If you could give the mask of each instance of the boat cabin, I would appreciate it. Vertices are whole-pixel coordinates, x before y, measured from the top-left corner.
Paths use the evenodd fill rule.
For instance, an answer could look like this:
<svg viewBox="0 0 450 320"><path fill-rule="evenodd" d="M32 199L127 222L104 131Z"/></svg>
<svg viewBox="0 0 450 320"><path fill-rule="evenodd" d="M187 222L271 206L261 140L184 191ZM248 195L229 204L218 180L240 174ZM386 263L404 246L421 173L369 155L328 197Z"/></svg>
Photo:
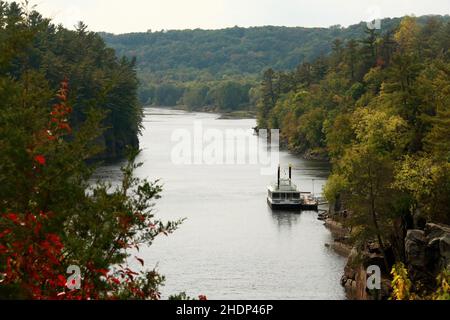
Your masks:
<svg viewBox="0 0 450 320"><path fill-rule="evenodd" d="M310 193L301 192L299 188L292 181L292 168L290 165L289 170L289 179L282 179L280 175L281 171L280 166L278 169L278 176L277 183L268 186L268 191L267 200L270 207L275 210L279 209L290 210L317 210L319 204L313 199L313 195Z"/></svg>

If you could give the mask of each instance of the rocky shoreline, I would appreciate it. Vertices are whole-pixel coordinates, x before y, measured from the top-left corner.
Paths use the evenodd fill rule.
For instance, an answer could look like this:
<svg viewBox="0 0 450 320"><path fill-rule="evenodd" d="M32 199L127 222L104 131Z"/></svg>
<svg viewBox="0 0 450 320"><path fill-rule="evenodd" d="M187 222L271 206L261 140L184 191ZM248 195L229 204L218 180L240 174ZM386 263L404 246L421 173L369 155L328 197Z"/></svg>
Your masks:
<svg viewBox="0 0 450 320"><path fill-rule="evenodd" d="M373 243L368 243L363 246L357 246L353 244L350 238L351 231L342 224L349 214L345 211L332 214L331 211L320 215L319 219L323 220L325 225L331 232L334 239L333 243L326 245L348 259L341 280L341 284L345 289L347 298L351 300L384 300L389 298L391 290L390 270L386 270L383 256L377 244ZM427 223L423 229L408 230L405 239L405 264L413 281L419 281L425 286L434 284L437 274L445 267L450 268L450 226L431 223ZM367 276L367 268L372 265L378 265L382 271L381 291L370 291L366 289Z"/></svg>

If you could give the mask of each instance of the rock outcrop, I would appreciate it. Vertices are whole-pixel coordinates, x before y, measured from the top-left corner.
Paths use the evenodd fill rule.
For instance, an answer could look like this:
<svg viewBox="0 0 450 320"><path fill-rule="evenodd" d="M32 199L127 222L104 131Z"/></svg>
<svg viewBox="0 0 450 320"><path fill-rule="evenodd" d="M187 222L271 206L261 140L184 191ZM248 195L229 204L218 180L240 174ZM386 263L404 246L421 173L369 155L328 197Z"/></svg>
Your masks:
<svg viewBox="0 0 450 320"><path fill-rule="evenodd" d="M420 281L424 284L433 284L438 273L445 268L450 269L450 227L432 223L428 223L423 230L408 230L405 242L405 252L408 268L410 275L414 281Z"/></svg>
<svg viewBox="0 0 450 320"><path fill-rule="evenodd" d="M341 284L345 289L347 294L347 298L351 300L365 300L384 299L389 297L390 287L390 280L383 275L387 274L383 267L384 265L384 259L378 247L375 244L371 243L362 248L353 247L344 270L344 274L341 279ZM367 289L367 281L368 277L367 270L369 266L379 266L382 272L381 285L381 291L371 292Z"/></svg>
<svg viewBox="0 0 450 320"><path fill-rule="evenodd" d="M325 225L332 233L334 237L334 242L328 245L340 254L349 257L341 281L342 286L345 287L348 299L359 300L386 299L390 297L391 286L390 271L386 269L395 263L393 248L386 250L388 260L384 262L384 256L376 242L368 243L363 246L354 247L349 238L350 231L339 221L346 221L347 211L331 211L323 215L318 218L325 220ZM446 268L450 271L450 226L431 223L425 223L420 226L424 230L418 229L408 230L404 242L404 251L401 255L405 260L412 283L420 283L423 289L435 290L436 278L441 271ZM381 283L381 290L375 291L367 291L367 283L368 275L366 270L370 266L379 266L382 274ZM386 263L390 264L387 268Z"/></svg>
<svg viewBox="0 0 450 320"><path fill-rule="evenodd" d="M405 248L406 264L409 274L414 283L421 283L422 286L433 291L437 275L445 268L450 269L450 227L437 224L429 223L425 225L424 230L408 230L405 240ZM348 260L341 283L345 288L349 299L359 300L386 299L390 296L390 287L389 270L385 270L383 256L376 243L370 243L362 247L354 247L349 255ZM381 291L375 292L371 292L366 289L367 277L366 269L373 264L380 267L382 271Z"/></svg>

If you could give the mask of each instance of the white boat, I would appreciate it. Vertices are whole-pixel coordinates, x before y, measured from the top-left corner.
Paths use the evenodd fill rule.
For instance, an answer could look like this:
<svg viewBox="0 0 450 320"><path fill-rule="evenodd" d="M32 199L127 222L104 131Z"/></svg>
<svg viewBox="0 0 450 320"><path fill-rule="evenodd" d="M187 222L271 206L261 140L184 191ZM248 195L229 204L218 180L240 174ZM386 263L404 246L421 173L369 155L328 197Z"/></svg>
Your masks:
<svg viewBox="0 0 450 320"><path fill-rule="evenodd" d="M292 182L292 165L289 168L289 179L282 179L280 175L281 173L281 167L278 168L278 177L277 182L268 186L268 192L267 201L270 207L274 210L318 210L318 202L310 192L301 192L297 185Z"/></svg>

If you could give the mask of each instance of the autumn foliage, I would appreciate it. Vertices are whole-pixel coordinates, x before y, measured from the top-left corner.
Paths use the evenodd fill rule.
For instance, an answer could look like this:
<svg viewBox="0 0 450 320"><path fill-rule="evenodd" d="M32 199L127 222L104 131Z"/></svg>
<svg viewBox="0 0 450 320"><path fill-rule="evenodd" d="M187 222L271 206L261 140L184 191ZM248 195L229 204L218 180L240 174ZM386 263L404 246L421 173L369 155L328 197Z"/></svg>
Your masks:
<svg viewBox="0 0 450 320"><path fill-rule="evenodd" d="M165 224L153 219L151 199L157 198L161 189L157 184L133 178L133 170L141 165L134 162L138 152L131 152L130 161L123 169L123 182L121 187L112 191L110 185L100 182L93 186L86 182L93 170L88 168L84 158L73 158L74 154L83 154L83 150L89 149L98 131L92 127L100 126L94 113L86 123L87 127L74 134L70 124L71 109L68 98L69 84L65 78L56 97L57 103L51 108L47 127L33 131L26 148L13 151L21 153L25 164L22 168L26 186L30 192L25 204L20 197L12 198L2 197L2 208L0 218L0 298L41 299L160 299L158 287L165 279L154 270L142 271L145 261L136 255L142 244L151 244L154 238L161 234L167 235L176 229L179 222ZM74 265L81 269L81 275L67 273L68 267ZM60 168L60 164L68 164L67 168ZM23 208L20 212L12 209ZM137 252L131 255L130 250Z"/></svg>
<svg viewBox="0 0 450 320"><path fill-rule="evenodd" d="M0 219L0 227L2 231L0 235L0 260L5 262L0 271L2 275L1 285L9 285L19 283L22 290L27 293L27 297L36 299L49 298L57 298L59 292L63 292L66 282L65 276L59 272L63 258L63 245L59 236L51 233L47 233L43 231L43 226L50 217L43 212L36 214L29 213L25 215L12 213L3 214Z"/></svg>
<svg viewBox="0 0 450 320"><path fill-rule="evenodd" d="M162 189L158 182L135 178L134 171L143 164L136 162L142 111L137 102L137 80L134 61L117 57L114 51L107 48L99 35L88 31L85 25L79 24L75 32L54 25L27 5L28 1L21 3L0 1L0 299L161 299L160 288L165 278L153 268L147 266L139 251L142 246L150 246L157 237L170 235L182 221L164 222L157 219L153 212L154 201L160 197ZM121 183L114 185L95 176L96 170L106 156L113 158L122 157L126 149L128 158L121 169Z"/></svg>

